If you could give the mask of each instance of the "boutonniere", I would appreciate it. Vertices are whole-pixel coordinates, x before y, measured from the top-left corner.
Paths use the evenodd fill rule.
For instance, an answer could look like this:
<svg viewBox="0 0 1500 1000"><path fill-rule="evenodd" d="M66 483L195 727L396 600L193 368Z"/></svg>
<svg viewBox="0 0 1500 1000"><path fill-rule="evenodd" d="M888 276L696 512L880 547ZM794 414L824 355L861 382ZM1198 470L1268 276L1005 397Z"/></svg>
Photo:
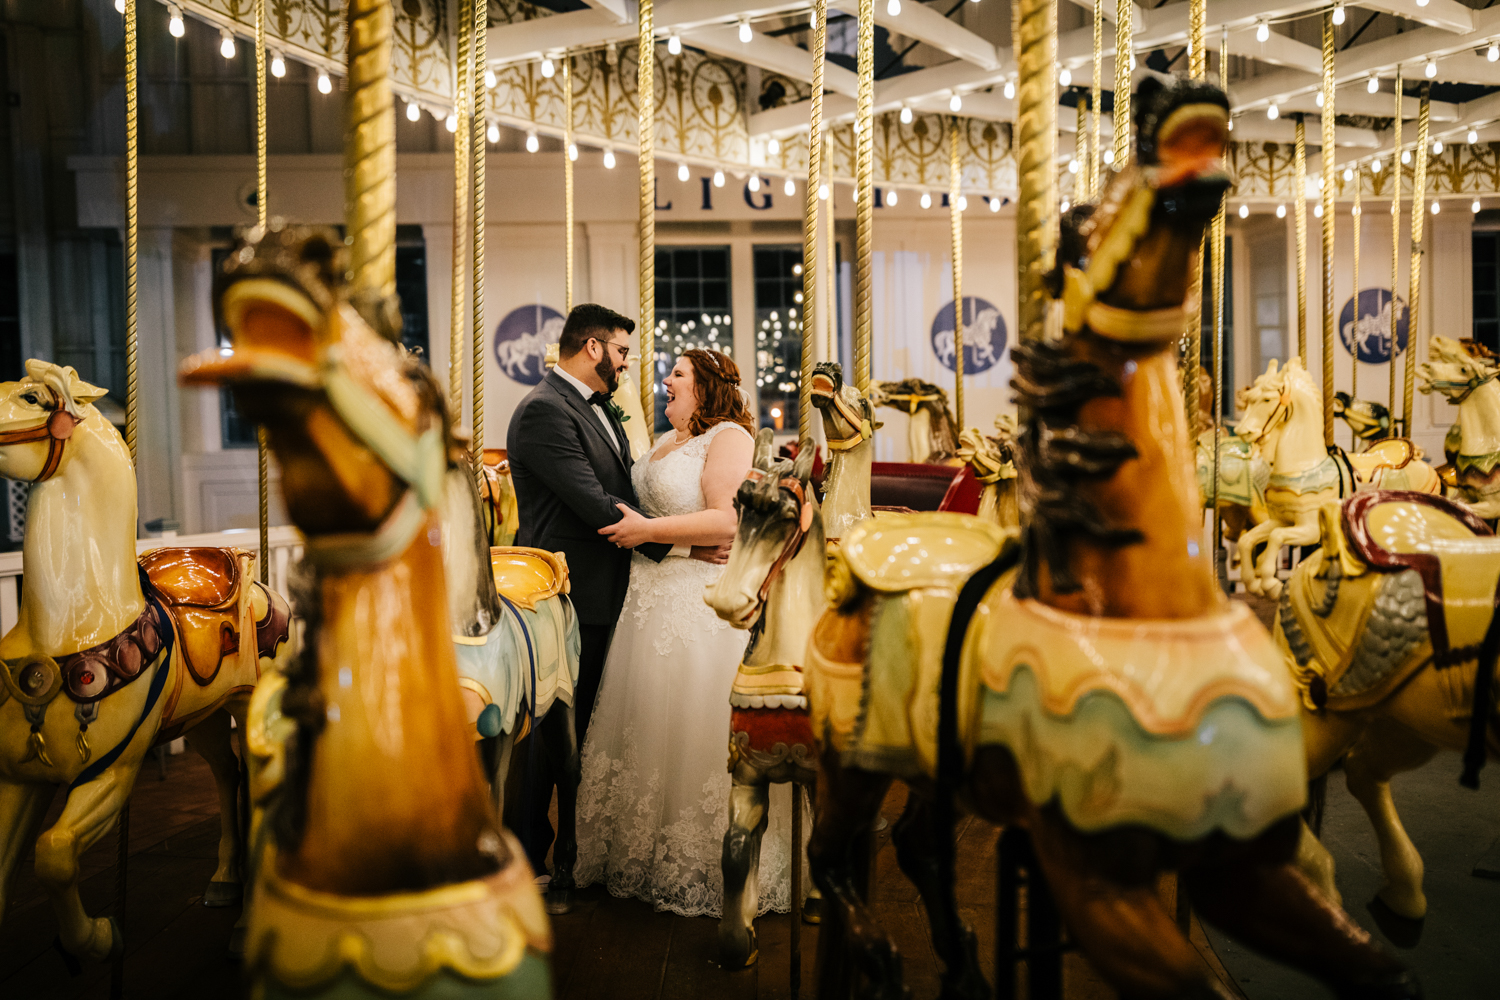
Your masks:
<svg viewBox="0 0 1500 1000"><path fill-rule="evenodd" d="M630 419L621 406L612 400L605 403L609 413L618 421L622 424Z"/></svg>

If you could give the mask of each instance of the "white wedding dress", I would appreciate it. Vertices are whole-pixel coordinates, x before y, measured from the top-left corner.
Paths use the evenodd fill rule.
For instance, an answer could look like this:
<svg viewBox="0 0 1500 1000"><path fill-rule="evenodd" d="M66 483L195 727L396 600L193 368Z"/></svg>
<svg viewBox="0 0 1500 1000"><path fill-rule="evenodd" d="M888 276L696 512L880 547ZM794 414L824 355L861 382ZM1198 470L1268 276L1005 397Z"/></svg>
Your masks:
<svg viewBox="0 0 1500 1000"><path fill-rule="evenodd" d="M610 647L583 752L577 819L579 853L576 875L580 887L602 881L613 895L636 897L683 916L721 916L723 904L721 857L731 783L727 767L731 687L749 635L719 619L704 601L704 589L720 575L722 567L687 558L670 557L658 563L634 553L627 596ZM696 512L705 508L701 478L710 441L720 433L747 433L726 420L659 459L670 434L633 466L633 484L643 510L654 517ZM769 824L761 845L759 909L787 912L790 902L790 786L772 787Z"/></svg>

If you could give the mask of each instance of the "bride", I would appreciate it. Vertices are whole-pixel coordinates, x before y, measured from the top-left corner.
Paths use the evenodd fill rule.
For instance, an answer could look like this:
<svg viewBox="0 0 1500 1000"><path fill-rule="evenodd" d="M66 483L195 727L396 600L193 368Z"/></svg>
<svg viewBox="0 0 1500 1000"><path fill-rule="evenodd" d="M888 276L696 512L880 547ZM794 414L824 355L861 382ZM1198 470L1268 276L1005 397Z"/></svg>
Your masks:
<svg viewBox="0 0 1500 1000"><path fill-rule="evenodd" d="M684 916L721 916L723 898L720 858L727 825L731 779L725 763L730 716L729 694L748 636L719 619L703 600L704 590L722 570L719 566L689 559L667 559L658 564L636 553L632 558L629 588L604 666L601 687L584 747L577 816L579 851L576 875L580 888L601 880L615 896L633 896ZM669 402L664 411L676 432L663 435L649 454L633 466L633 486L649 519L622 505L623 519L599 532L627 549L647 542L723 545L733 540L737 524L732 500L753 459L752 419L739 386L740 374L732 359L715 351L685 350L664 382ZM760 880L761 909L789 910L790 798L784 786L776 786L787 801L772 803L772 822L763 840Z"/></svg>

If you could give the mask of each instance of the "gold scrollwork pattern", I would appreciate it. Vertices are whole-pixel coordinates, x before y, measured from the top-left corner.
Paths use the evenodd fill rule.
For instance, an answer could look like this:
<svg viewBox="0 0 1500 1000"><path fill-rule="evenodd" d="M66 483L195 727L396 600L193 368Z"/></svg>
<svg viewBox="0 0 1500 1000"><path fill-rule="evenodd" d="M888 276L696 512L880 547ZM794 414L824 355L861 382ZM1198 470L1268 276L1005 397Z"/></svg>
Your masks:
<svg viewBox="0 0 1500 1000"><path fill-rule="evenodd" d="M1427 196L1456 195L1483 195L1500 193L1500 143L1486 142L1472 145L1457 143L1445 146L1442 153L1428 157L1426 191ZM1228 155L1228 166L1237 183L1230 197L1249 198L1290 198L1293 193L1292 171L1293 149L1292 144L1264 143L1231 143ZM1353 200L1355 183L1360 184L1362 197L1389 198L1392 174L1390 155L1382 158L1383 170L1372 172L1367 163L1361 165L1353 180L1345 181L1341 170L1336 176L1336 190L1338 198ZM1409 191L1415 176L1414 163L1400 166L1405 191Z"/></svg>

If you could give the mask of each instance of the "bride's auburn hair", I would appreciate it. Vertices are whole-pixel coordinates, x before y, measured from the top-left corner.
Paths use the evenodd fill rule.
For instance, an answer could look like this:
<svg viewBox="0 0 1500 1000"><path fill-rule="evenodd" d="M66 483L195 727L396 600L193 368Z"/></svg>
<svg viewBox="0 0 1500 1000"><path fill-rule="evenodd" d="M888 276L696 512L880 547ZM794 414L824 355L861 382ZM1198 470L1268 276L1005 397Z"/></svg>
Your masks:
<svg viewBox="0 0 1500 1000"><path fill-rule="evenodd" d="M681 358L689 363L693 371L697 406L689 422L689 433L694 436L700 435L719 423L729 421L740 425L751 434L755 433L754 419L748 407L747 395L740 386L741 378L739 370L732 358L720 352L694 348L682 352Z"/></svg>

